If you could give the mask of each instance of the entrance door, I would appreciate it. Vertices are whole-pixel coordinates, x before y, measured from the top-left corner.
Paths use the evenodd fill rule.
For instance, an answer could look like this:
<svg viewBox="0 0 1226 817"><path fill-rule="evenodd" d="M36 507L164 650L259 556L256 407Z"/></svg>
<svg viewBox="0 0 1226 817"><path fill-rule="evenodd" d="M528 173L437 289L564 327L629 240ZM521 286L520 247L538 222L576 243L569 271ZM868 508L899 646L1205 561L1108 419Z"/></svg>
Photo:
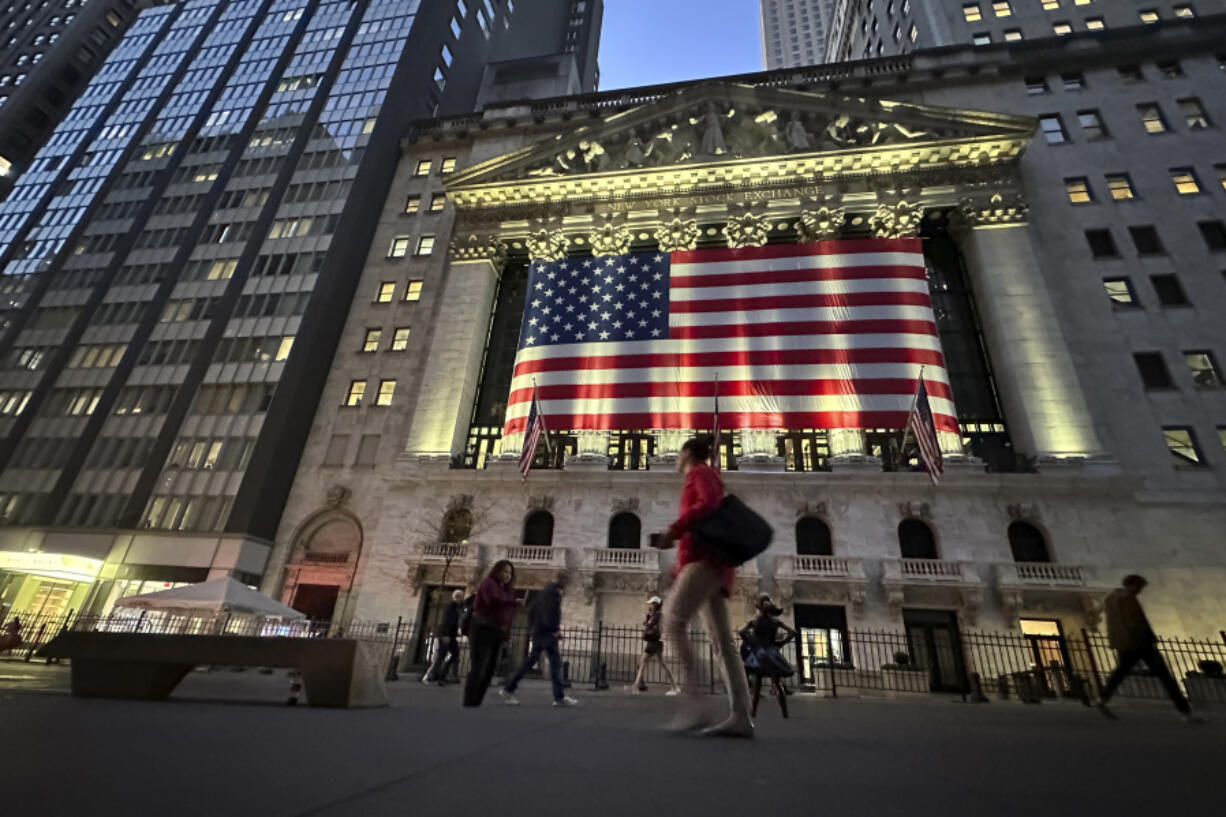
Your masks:
<svg viewBox="0 0 1226 817"><path fill-rule="evenodd" d="M290 606L314 621L330 621L334 613L340 587L336 585L300 584L296 588L293 600Z"/></svg>
<svg viewBox="0 0 1226 817"><path fill-rule="evenodd" d="M1044 694L1052 696L1066 692L1070 686L1070 662L1067 647L1059 622L1054 620L1020 619L1019 623L1028 645L1037 674L1043 686Z"/></svg>
<svg viewBox="0 0 1226 817"><path fill-rule="evenodd" d="M966 689L964 665L955 612L947 611L923 610L903 610L903 617L911 657L915 665L928 673L930 690L936 692L962 692Z"/></svg>
<svg viewBox="0 0 1226 817"><path fill-rule="evenodd" d="M837 667L849 665L846 616L843 606L802 604L795 604L795 624L799 639L798 647L800 659L798 669L801 685L828 687L830 665Z"/></svg>

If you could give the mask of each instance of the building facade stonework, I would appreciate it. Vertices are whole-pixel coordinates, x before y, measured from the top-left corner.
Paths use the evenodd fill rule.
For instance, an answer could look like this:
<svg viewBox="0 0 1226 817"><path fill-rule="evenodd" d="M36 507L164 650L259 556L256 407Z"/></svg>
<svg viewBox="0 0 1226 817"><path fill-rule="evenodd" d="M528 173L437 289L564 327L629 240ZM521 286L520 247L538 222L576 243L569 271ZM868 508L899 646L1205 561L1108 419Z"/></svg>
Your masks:
<svg viewBox="0 0 1226 817"><path fill-rule="evenodd" d="M1226 122L1217 25L1199 30L1173 25L1148 40L1070 40L1025 64L1001 50L954 49L897 62L842 67L837 79L801 71L488 108L481 115L419 122L400 162L281 526L263 587L292 603L301 586L331 582L322 566L341 540L356 564L337 614L356 619L430 619L441 586L472 587L496 559L511 558L524 588L538 588L560 567L578 577L563 609L569 624L638 623L645 595L667 591L672 555L647 548L647 535L673 521L681 480L672 467L689 430L554 433L555 452L541 452L527 482L516 469L522 435L500 437L528 261L634 250L665 250L879 236L922 236L962 432L942 436L947 471L937 487L890 444L900 430L729 429L725 484L770 520L777 534L768 552L738 570L733 612L745 617L757 592L773 592L796 622L841 619L848 628L899 628L922 612L947 614L955 628L1015 631L1023 621L1057 622L1066 631L1099 627L1102 596L1127 572L1150 577L1147 606L1156 629L1169 634L1210 635L1226 624L1226 560L1217 541L1226 525L1226 452L1214 434L1226 427L1226 394L1183 372L1182 350L1226 349L1215 307L1226 307L1222 247L1214 243L1226 190L1212 173L1226 161L1226 138L1168 111L1172 137L1154 139L1136 114L1146 100L1197 97L1210 121ZM428 234L451 251L420 260L421 301L411 319L370 297L390 274L381 249L395 236ZM1119 299L1117 284L1177 273L1195 306L1172 311L1144 291L1133 305ZM1147 391L1132 356L1151 349L1169 357L1174 388ZM1169 255L1140 257L1125 244L1136 225L1151 225L1166 239ZM1190 199L1170 188L1166 168L1194 164L1203 189ZM1104 175L1127 172L1145 192L1129 204L1110 199ZM397 385L388 405L345 405L357 382L371 392L390 379ZM417 163L443 155L457 157L458 171L446 179L414 176ZM1091 137L1078 111L1096 109L1114 141L1110 155ZM1101 190L1102 203L1084 207L1069 201L1074 176ZM1164 87L1153 65L1179 52L1185 77ZM438 212L404 215L404 198L446 196ZM313 554L312 538L324 519L344 529ZM355 462L357 439L376 439L373 461ZM1141 65L1142 82L1121 84L1119 64ZM1116 254L1095 257L1103 229L1114 236ZM1061 76L1075 72L1084 78L1080 92L1060 90ZM385 342L403 322L408 343L396 349ZM1032 94L1033 75L1057 90ZM1064 139L1051 138L1051 116L1059 116Z"/></svg>

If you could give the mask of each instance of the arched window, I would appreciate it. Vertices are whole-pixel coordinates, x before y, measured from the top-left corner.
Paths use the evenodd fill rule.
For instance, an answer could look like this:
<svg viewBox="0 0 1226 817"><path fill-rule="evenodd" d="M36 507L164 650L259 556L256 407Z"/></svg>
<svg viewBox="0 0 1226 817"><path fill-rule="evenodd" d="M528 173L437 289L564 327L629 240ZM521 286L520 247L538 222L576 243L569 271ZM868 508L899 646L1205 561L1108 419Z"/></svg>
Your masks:
<svg viewBox="0 0 1226 817"><path fill-rule="evenodd" d="M455 508L447 512L443 522L441 534L443 543L457 543L467 540L471 534L473 522L473 516L470 510L466 508Z"/></svg>
<svg viewBox="0 0 1226 817"><path fill-rule="evenodd" d="M627 511L618 513L610 519L608 534L608 548L634 549L640 548L641 534L641 523L636 514Z"/></svg>
<svg viewBox="0 0 1226 817"><path fill-rule="evenodd" d="M796 551L797 555L807 555L826 556L833 555L831 532L827 524L818 517L806 516L798 520L795 527Z"/></svg>
<svg viewBox="0 0 1226 817"><path fill-rule="evenodd" d="M539 510L531 513L525 519L522 541L524 545L548 546L552 544L554 521L552 514L547 511Z"/></svg>
<svg viewBox="0 0 1226 817"><path fill-rule="evenodd" d="M1014 561L1019 562L1049 562L1050 558L1044 534L1034 526L1026 522L1020 521L1014 521L1009 525L1007 533Z"/></svg>
<svg viewBox="0 0 1226 817"><path fill-rule="evenodd" d="M934 535L928 525L918 519L910 518L902 520L898 527L898 535L902 558L913 558L934 559L938 558Z"/></svg>

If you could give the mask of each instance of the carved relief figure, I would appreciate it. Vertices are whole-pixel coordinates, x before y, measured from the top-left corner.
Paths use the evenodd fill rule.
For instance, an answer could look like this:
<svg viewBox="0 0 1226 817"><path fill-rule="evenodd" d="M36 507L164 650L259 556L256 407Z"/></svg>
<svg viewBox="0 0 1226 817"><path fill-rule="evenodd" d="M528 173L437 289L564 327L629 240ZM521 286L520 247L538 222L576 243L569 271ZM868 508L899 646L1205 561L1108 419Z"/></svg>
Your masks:
<svg viewBox="0 0 1226 817"><path fill-rule="evenodd" d="M794 112L786 126L784 136L788 152L804 152L810 150L812 146L810 138L804 127L799 114Z"/></svg>
<svg viewBox="0 0 1226 817"><path fill-rule="evenodd" d="M623 159L623 166L629 168L638 168L643 166L647 157L647 150L644 144L641 140L637 132L633 132L626 147Z"/></svg>
<svg viewBox="0 0 1226 817"><path fill-rule="evenodd" d="M700 117L696 122L701 132L701 141L699 147L699 153L706 155L719 155L727 152L727 147L723 133L723 118L719 113L716 105L713 101L708 106L707 112Z"/></svg>

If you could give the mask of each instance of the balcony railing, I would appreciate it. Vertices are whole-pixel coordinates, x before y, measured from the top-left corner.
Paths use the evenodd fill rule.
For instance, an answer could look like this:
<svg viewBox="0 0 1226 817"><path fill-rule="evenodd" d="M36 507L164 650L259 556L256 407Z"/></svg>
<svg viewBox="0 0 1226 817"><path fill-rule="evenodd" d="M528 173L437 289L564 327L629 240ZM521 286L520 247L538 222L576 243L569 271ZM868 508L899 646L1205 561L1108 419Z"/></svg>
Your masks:
<svg viewBox="0 0 1226 817"><path fill-rule="evenodd" d="M477 562L479 545L467 543L428 543L421 546L419 550L419 558L424 562L438 563Z"/></svg>
<svg viewBox="0 0 1226 817"><path fill-rule="evenodd" d="M864 580L866 576L862 559L840 556L785 554L776 557L776 576L782 578Z"/></svg>
<svg viewBox="0 0 1226 817"><path fill-rule="evenodd" d="M584 549L583 566L588 569L601 570L647 572L660 572L659 550L653 549L609 548L589 547Z"/></svg>
<svg viewBox="0 0 1226 817"><path fill-rule="evenodd" d="M978 584L980 579L973 563L938 559L924 559L904 558L883 560L883 582L899 584L915 583L926 584Z"/></svg>
<svg viewBox="0 0 1226 817"><path fill-rule="evenodd" d="M307 552L303 554L301 561L304 563L323 564L344 564L349 562L351 554L347 552L337 553L317 553Z"/></svg>
<svg viewBox="0 0 1226 817"><path fill-rule="evenodd" d="M521 545L498 545L493 548L493 560L507 559L517 566L545 566L561 568L566 567L566 549L547 546Z"/></svg>
<svg viewBox="0 0 1226 817"><path fill-rule="evenodd" d="M1090 586L1093 578L1090 570L1079 565L1067 565L1048 563L1025 562L1017 563L999 563L994 566L997 582L1000 586L1065 587L1077 588Z"/></svg>

